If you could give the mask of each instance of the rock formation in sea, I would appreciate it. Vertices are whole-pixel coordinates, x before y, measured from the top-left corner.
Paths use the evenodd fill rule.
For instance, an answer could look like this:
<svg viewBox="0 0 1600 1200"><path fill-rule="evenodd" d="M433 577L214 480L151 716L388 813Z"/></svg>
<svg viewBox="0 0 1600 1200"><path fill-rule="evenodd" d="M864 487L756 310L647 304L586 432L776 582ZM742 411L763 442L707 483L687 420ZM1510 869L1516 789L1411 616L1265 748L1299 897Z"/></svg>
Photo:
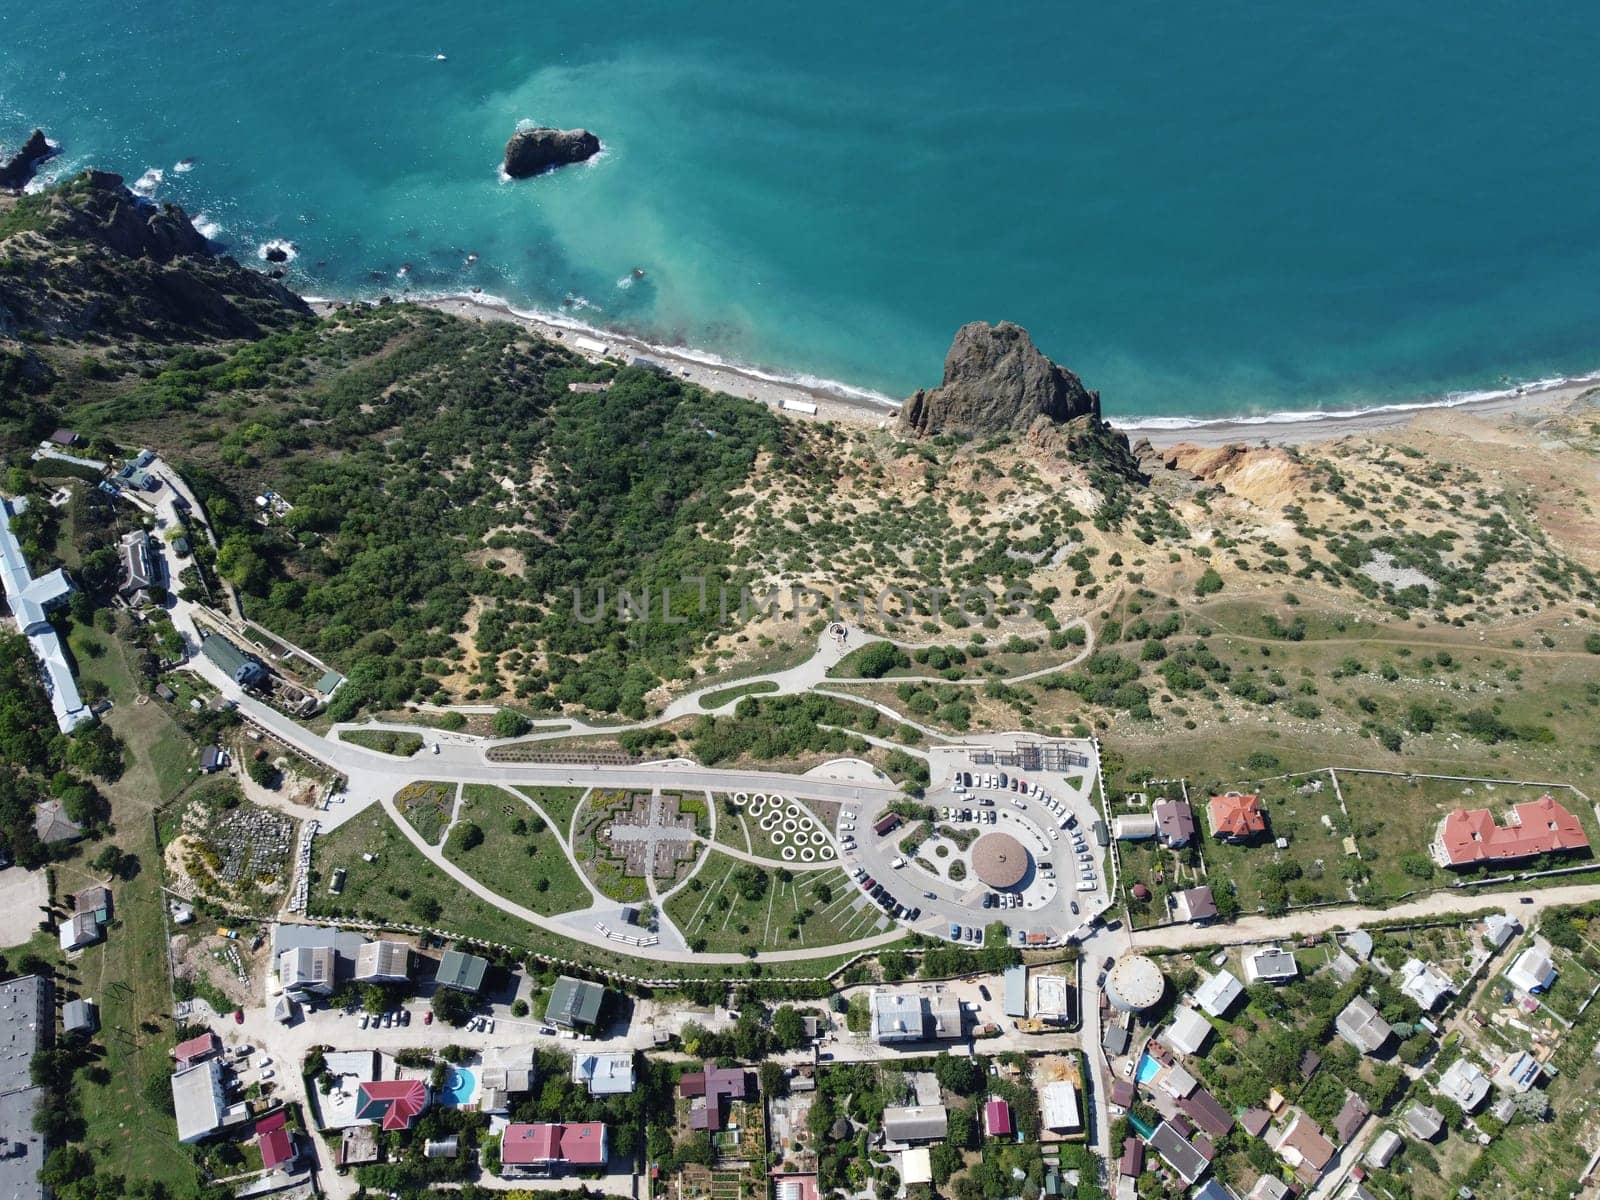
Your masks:
<svg viewBox="0 0 1600 1200"><path fill-rule="evenodd" d="M1093 461L1131 480L1146 477L1129 450L1127 438L1102 421L1099 394L1086 388L1075 374L1055 363L1036 348L1026 330L1016 324L972 322L959 329L945 360L943 380L939 388L920 390L903 404L896 429L903 435L925 437L944 433L978 437L1004 433L1019 434L1041 449Z"/></svg>
<svg viewBox="0 0 1600 1200"><path fill-rule="evenodd" d="M35 129L20 150L12 157L0 165L0 188L19 192L31 181L39 165L57 152L40 129Z"/></svg>
<svg viewBox="0 0 1600 1200"><path fill-rule="evenodd" d="M561 130L547 127L518 130L508 142L505 150L504 167L506 174L513 178L526 178L556 167L584 161L597 154L601 147L598 137L586 129Z"/></svg>

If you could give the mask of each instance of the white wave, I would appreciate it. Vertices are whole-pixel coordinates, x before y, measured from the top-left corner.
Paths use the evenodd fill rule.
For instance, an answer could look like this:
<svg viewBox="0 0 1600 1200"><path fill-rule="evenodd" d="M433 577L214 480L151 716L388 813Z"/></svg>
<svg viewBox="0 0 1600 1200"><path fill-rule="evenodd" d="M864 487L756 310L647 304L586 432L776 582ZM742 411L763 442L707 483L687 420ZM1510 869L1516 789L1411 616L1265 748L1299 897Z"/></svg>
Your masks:
<svg viewBox="0 0 1600 1200"><path fill-rule="evenodd" d="M222 225L214 218L203 210L194 216L192 223L197 231L208 240L216 240L223 231Z"/></svg>
<svg viewBox="0 0 1600 1200"><path fill-rule="evenodd" d="M150 197L165 179L165 171L155 167L150 167L131 185L130 190L137 195Z"/></svg>
<svg viewBox="0 0 1600 1200"><path fill-rule="evenodd" d="M1547 377L1499 388L1448 393L1444 396L1420 400L1341 409L1285 410L1265 414L1196 418L1173 416L1139 417L1126 419L1108 418L1108 424L1124 432L1189 430L1221 427L1294 424L1326 422L1419 411L1438 408L1448 409L1530 396L1566 386L1600 382L1600 371L1580 375Z"/></svg>
<svg viewBox="0 0 1600 1200"><path fill-rule="evenodd" d="M276 250L284 254L283 262L292 262L299 254L298 248L292 243L283 239L274 239L264 243L258 247L257 254L262 261L270 261L269 252Z"/></svg>
<svg viewBox="0 0 1600 1200"><path fill-rule="evenodd" d="M631 288L634 282L633 276L628 274L616 280L615 286L619 289L625 290Z"/></svg>
<svg viewBox="0 0 1600 1200"><path fill-rule="evenodd" d="M195 163L194 158L184 158L175 163L172 169L175 173L187 173L193 170Z"/></svg>

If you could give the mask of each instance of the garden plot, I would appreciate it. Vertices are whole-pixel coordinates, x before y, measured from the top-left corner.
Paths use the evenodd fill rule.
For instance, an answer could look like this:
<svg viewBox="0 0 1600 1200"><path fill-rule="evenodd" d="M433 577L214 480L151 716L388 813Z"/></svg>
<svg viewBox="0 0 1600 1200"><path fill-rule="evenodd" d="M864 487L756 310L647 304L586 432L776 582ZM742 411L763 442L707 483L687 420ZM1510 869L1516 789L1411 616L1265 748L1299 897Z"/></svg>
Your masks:
<svg viewBox="0 0 1600 1200"><path fill-rule="evenodd" d="M176 814L176 821L169 817L163 831L167 843L165 856L173 890L220 904L234 911L266 914L277 909L289 881L298 824L288 816L241 801L235 783L230 779L200 788Z"/></svg>
<svg viewBox="0 0 1600 1200"><path fill-rule="evenodd" d="M836 855L832 841L816 816L804 804L776 793L754 792L734 792L732 801L744 822L752 853L799 864L835 861Z"/></svg>

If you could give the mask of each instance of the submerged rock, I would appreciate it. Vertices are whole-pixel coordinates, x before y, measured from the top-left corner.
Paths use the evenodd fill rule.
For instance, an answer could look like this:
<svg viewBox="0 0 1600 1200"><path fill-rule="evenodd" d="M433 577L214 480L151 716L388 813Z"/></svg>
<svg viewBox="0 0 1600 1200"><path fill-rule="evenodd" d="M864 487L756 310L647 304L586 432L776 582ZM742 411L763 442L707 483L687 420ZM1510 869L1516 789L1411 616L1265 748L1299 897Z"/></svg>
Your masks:
<svg viewBox="0 0 1600 1200"><path fill-rule="evenodd" d="M540 127L517 131L507 143L504 162L505 173L512 178L526 178L556 167L584 161L596 155L602 148L598 137L586 129L563 130Z"/></svg>
<svg viewBox="0 0 1600 1200"><path fill-rule="evenodd" d="M41 129L35 129L23 146L12 158L0 165L0 188L11 190L21 190L31 181L40 163L53 156L58 150L48 142Z"/></svg>

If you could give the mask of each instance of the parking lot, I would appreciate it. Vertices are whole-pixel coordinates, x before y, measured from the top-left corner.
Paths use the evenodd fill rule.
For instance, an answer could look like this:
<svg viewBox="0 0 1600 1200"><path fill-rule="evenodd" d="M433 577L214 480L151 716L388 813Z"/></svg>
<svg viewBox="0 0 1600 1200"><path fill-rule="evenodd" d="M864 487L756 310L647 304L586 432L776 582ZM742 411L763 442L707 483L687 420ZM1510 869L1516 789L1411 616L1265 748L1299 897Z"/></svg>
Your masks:
<svg viewBox="0 0 1600 1200"><path fill-rule="evenodd" d="M841 809L837 829L845 867L852 879L892 916L922 932L970 944L981 942L985 926L997 920L1005 922L1016 945L1047 945L1070 939L1108 906L1102 848L1093 832L1099 814L1093 800L1096 768L1092 744L1001 735L981 743L933 748L930 753L931 782L926 794L932 820L910 819L890 811L886 801Z"/></svg>

